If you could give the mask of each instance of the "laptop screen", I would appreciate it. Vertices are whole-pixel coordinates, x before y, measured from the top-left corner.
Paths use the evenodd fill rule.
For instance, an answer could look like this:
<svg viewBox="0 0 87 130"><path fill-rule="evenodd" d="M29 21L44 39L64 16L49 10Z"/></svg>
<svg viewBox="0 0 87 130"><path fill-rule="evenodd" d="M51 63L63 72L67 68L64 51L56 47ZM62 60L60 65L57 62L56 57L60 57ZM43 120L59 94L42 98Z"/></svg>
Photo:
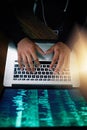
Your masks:
<svg viewBox="0 0 87 130"><path fill-rule="evenodd" d="M11 127L19 128L24 127L34 128L45 127L62 127L83 126L87 126L87 102L79 90L80 89L48 89L50 90L44 89L18 89L6 88L1 98L0 99L0 126L1 128L6 127L4 128Z"/></svg>

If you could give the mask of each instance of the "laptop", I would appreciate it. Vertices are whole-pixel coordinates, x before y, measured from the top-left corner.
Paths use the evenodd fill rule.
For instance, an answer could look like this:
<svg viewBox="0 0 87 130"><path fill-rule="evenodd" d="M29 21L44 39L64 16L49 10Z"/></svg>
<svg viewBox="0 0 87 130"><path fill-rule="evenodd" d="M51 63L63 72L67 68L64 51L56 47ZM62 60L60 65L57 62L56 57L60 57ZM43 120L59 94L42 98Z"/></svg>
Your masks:
<svg viewBox="0 0 87 130"><path fill-rule="evenodd" d="M52 60L53 54L49 54L44 56L40 55L37 51L37 53L40 63L40 67L36 67L35 65L35 73L29 72L27 72L25 66L23 70L24 71L21 71L18 64L17 49L14 43L15 42L9 42L8 47L6 61L5 69L4 74L4 78L3 83L4 87L21 88L21 87L28 88L78 88L80 85L78 69L77 69L78 67L76 61L75 55L74 55L73 51L71 52L70 57L70 68L69 68L61 75L59 74L55 75L53 74L53 70L49 70L49 66ZM36 42L37 45L44 51L45 51L55 44L56 43L50 42ZM55 64L53 69L54 69L56 65Z"/></svg>

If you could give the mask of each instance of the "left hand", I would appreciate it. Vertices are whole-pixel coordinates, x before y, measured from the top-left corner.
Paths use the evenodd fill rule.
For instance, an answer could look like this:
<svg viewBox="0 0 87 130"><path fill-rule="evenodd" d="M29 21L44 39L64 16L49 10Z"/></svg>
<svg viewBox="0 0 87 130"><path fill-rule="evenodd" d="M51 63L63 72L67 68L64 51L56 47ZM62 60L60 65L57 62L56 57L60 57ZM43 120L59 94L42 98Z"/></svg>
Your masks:
<svg viewBox="0 0 87 130"><path fill-rule="evenodd" d="M70 52L71 52L69 47L62 42L58 42L49 49L44 53L47 54L54 53L54 55L52 61L50 65L50 69L52 69L52 67L53 67L55 63L57 63L56 67L54 71L55 74L59 72L61 74L65 69L69 68L70 60Z"/></svg>

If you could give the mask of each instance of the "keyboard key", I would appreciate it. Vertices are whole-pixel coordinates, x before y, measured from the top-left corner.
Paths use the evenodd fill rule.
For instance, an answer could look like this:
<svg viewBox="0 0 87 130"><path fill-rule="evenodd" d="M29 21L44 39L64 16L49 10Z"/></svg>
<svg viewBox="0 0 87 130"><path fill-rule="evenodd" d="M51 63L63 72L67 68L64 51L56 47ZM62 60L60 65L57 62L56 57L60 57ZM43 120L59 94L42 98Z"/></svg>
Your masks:
<svg viewBox="0 0 87 130"><path fill-rule="evenodd" d="M60 82L65 81L66 82L67 81L71 81L71 78L69 69L68 69L62 73L62 75L59 74L59 73L56 75L53 74L53 70L55 69L56 65L53 66L53 69L49 69L50 63L49 64L45 64L44 62L44 64L42 63L41 62L40 67L37 68L36 64L35 67L35 72L34 73L30 71L30 72L27 71L25 67L24 67L22 71L20 69L16 61L16 64L14 66L14 73L13 80L28 80L35 81L33 80L38 81L50 81L48 82L53 81L62 81Z"/></svg>

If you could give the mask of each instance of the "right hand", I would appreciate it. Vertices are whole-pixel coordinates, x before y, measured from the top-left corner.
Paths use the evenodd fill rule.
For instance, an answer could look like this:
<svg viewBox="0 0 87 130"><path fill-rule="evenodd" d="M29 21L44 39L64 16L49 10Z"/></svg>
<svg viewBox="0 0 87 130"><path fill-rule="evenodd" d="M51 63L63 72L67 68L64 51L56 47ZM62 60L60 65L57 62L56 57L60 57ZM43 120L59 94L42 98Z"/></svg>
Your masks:
<svg viewBox="0 0 87 130"><path fill-rule="evenodd" d="M37 65L38 67L40 64L39 60L36 54L36 50L37 51L41 54L44 55L44 53L42 49L37 45L33 42L27 38L23 38L22 40L18 42L17 50L18 52L18 62L21 70L22 68L23 70L23 63L25 66L27 71L31 71L34 72L34 68L33 61L34 59L34 61Z"/></svg>

